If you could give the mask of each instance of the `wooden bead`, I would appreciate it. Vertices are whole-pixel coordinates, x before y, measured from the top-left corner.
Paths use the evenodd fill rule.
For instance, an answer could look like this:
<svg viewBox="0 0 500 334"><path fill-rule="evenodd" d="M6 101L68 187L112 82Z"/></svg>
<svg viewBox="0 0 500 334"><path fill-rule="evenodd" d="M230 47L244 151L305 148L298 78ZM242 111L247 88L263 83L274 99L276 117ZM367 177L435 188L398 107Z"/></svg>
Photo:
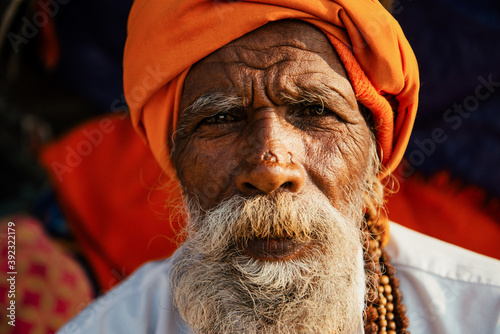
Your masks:
<svg viewBox="0 0 500 334"><path fill-rule="evenodd" d="M371 322L375 321L378 318L379 314L376 308L374 307L369 307L366 312L367 318L368 321Z"/></svg>
<svg viewBox="0 0 500 334"><path fill-rule="evenodd" d="M405 314L406 312L406 308L404 304L399 304L397 307L396 313L401 314Z"/></svg>
<svg viewBox="0 0 500 334"><path fill-rule="evenodd" d="M398 289L396 289L395 294L393 292L394 299L400 301L402 300L402 294L400 290Z"/></svg>
<svg viewBox="0 0 500 334"><path fill-rule="evenodd" d="M382 258L384 262L389 263L391 258L389 254L387 252L383 252L383 254Z"/></svg>
<svg viewBox="0 0 500 334"><path fill-rule="evenodd" d="M386 265L386 271L388 275L393 276L395 274L395 270L393 266L391 265Z"/></svg>
<svg viewBox="0 0 500 334"><path fill-rule="evenodd" d="M377 324L373 322L372 322L368 324L367 324L365 328L365 334L373 333L377 333L379 328Z"/></svg>
<svg viewBox="0 0 500 334"><path fill-rule="evenodd" d="M367 289L366 300L367 304L364 316L365 324L365 334L410 334L407 330L409 323L408 317L406 315L406 308L402 302L402 294L399 288L399 279L394 276L395 270L393 266L389 263L390 259L389 255L380 247L380 236L376 234L379 232L375 222L371 219L372 215L366 214L367 216L367 228L364 232L367 238L363 239L365 267L365 271L368 277L373 278L377 281L367 281ZM373 208L368 208L367 213L376 210ZM377 318L373 319L376 312ZM372 317L373 321L367 319ZM374 311L368 312L371 308Z"/></svg>
<svg viewBox="0 0 500 334"><path fill-rule="evenodd" d="M395 313L395 318L394 320L398 329L398 332L404 333L404 331L409 325L409 320L407 316L403 313Z"/></svg>
<svg viewBox="0 0 500 334"><path fill-rule="evenodd" d="M391 287L392 285L394 288L398 288L400 284L399 279L396 277L392 277L390 280Z"/></svg>

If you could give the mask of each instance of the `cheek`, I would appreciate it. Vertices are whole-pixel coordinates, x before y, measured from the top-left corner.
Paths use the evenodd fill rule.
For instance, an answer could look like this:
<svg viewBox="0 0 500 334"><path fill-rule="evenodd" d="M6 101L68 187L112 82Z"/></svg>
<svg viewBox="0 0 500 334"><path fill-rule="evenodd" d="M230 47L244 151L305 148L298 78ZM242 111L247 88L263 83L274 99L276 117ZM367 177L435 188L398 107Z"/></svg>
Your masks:
<svg viewBox="0 0 500 334"><path fill-rule="evenodd" d="M350 193L361 181L368 166L369 146L369 141L370 135L367 127L352 125L347 125L342 131L334 133L323 133L321 136L307 140L306 145L306 153L308 172L312 181L328 198L332 204L338 207L346 200L346 193Z"/></svg>
<svg viewBox="0 0 500 334"><path fill-rule="evenodd" d="M213 207L222 199L229 186L235 159L234 149L231 143L219 143L215 144L210 141L197 139L192 139L185 145L183 149L176 157L176 166L178 176L186 194L192 198L196 198L203 209L209 209Z"/></svg>

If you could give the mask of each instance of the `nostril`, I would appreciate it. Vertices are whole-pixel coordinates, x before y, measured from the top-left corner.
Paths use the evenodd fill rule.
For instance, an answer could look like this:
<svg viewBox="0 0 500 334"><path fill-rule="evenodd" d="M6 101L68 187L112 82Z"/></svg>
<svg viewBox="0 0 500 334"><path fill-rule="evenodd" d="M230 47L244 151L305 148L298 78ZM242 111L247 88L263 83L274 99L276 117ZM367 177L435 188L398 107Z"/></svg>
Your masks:
<svg viewBox="0 0 500 334"><path fill-rule="evenodd" d="M246 182L245 182L244 185L244 187L250 190L256 190L259 189L250 183Z"/></svg>
<svg viewBox="0 0 500 334"><path fill-rule="evenodd" d="M264 163L260 163L255 166L239 173L235 177L235 184L239 191L247 195L264 194L269 194L275 191L282 191L294 193L298 192L301 188L304 181L304 170L297 165L276 164Z"/></svg>

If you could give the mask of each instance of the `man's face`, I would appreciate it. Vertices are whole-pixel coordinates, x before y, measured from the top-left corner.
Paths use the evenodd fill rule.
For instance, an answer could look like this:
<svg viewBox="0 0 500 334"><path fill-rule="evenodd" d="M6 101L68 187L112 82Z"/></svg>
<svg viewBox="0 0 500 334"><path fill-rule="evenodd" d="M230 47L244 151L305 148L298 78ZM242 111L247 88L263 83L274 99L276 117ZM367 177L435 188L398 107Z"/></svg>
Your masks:
<svg viewBox="0 0 500 334"><path fill-rule="evenodd" d="M324 196L338 209L346 198L346 191L351 183L359 180L366 171L369 149L370 131L359 109L354 92L338 57L325 35L315 28L301 22L279 22L260 29L218 50L193 66L186 79L180 107L179 131L176 133L174 159L179 179L188 195L198 198L203 209L210 209L222 201L236 195L246 196L287 192L308 196Z"/></svg>
<svg viewBox="0 0 500 334"><path fill-rule="evenodd" d="M364 184L372 171L373 144L370 133L342 64L325 35L310 25L297 21L280 21L265 26L221 48L194 65L187 76L181 101L179 121L173 148L173 159L189 205L188 239L177 255L171 275L173 296L183 318L197 331L205 333L329 333L347 330L361 317L365 287L360 237Z"/></svg>

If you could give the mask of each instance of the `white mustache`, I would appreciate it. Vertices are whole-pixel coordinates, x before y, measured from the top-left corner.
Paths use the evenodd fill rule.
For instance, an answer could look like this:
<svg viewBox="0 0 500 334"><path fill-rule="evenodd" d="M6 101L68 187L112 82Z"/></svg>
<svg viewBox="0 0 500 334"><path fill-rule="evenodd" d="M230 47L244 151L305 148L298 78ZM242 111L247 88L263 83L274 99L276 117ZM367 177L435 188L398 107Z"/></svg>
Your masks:
<svg viewBox="0 0 500 334"><path fill-rule="evenodd" d="M194 204L190 203L191 220L189 233L198 237L203 236L204 240L199 241L208 244L212 248L233 246L239 243L244 243L251 239L292 239L303 242L308 242L314 240L322 240L328 237L326 230L330 228L328 225L334 224L338 217L344 218L341 212L333 207L326 199L318 197L312 199L288 194L282 194L271 197L259 196L248 198L244 198L237 196L223 202L213 209L202 214L200 209ZM353 222L361 222L361 212L360 205L351 205L349 218ZM211 221L218 223L207 224Z"/></svg>

